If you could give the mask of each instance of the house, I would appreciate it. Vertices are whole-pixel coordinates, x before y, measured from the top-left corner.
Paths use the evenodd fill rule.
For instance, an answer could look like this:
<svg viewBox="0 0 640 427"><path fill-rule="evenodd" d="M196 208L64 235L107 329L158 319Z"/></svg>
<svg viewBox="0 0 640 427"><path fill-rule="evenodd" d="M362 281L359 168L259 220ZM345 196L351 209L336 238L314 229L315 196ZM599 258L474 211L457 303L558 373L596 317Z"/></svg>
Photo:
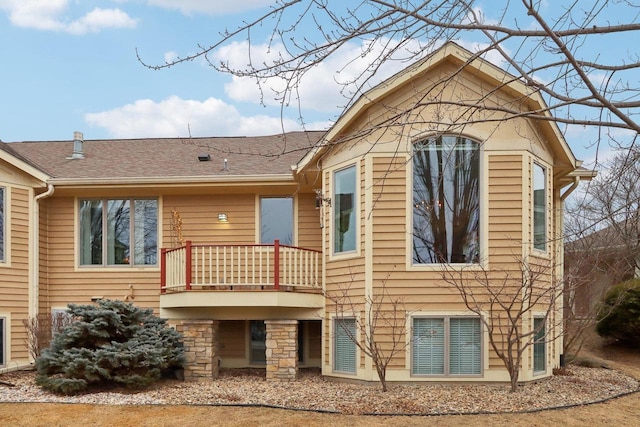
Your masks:
<svg viewBox="0 0 640 427"><path fill-rule="evenodd" d="M565 244L565 255L564 274L566 286L564 302L565 318L570 319L595 319L598 305L608 290L614 285L636 277L640 277L640 247L637 218L628 218L627 221L615 222L600 229L579 237Z"/></svg>
<svg viewBox="0 0 640 427"><path fill-rule="evenodd" d="M327 132L294 132L265 137L103 140L86 140L77 132L73 141L0 143L1 245L0 325L2 349L0 365L7 368L29 364L23 319L64 309L69 302L88 303L99 298L125 299L152 308L183 332L188 357L187 376L194 380L215 378L219 367L266 366L268 380L294 380L298 367L320 367L325 376L376 382L374 363L354 343L373 314L366 302L385 295L402 298L405 347L391 360L386 377L390 381L509 381L509 375L489 345L487 330L442 277L442 265L454 270L487 271L499 280L505 271L519 271L518 259L533 265L552 265L542 278L550 287L561 274L562 244L562 201L586 176L553 121L531 119L512 111L534 111L547 115L540 95L493 65L450 42L424 60L385 81L361 96ZM559 362L562 345L559 322L534 314L522 320L521 327L551 338L529 347L521 365L520 381L529 381L550 375ZM385 330L381 328L380 345L389 346ZM389 312L391 306L381 299L380 311Z"/></svg>

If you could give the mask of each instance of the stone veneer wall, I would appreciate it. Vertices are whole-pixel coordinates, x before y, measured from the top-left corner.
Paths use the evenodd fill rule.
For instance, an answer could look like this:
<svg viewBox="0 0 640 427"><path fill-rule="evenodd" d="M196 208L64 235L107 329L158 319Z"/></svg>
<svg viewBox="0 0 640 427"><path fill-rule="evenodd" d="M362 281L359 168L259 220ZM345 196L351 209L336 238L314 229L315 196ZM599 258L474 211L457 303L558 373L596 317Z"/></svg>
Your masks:
<svg viewBox="0 0 640 427"><path fill-rule="evenodd" d="M186 381L209 381L218 377L219 373L219 353L218 349L219 321L215 320L184 320L176 327L177 331L183 334L184 350L185 357L184 376Z"/></svg>
<svg viewBox="0 0 640 427"><path fill-rule="evenodd" d="M267 381L296 381L298 372L298 320L266 320L266 377Z"/></svg>

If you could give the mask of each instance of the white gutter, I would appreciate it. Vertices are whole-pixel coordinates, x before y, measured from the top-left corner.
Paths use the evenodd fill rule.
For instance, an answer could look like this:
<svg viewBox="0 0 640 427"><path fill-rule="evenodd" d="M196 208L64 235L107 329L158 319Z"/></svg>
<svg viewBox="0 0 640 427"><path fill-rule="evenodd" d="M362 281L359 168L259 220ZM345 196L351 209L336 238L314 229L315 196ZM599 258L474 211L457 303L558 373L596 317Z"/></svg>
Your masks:
<svg viewBox="0 0 640 427"><path fill-rule="evenodd" d="M31 263L32 267L32 286L31 299L29 309L29 317L36 317L39 313L39 277L40 273L39 268L40 249L39 234L40 223L39 212L39 205L40 201L50 196L54 193L55 189L53 185L49 183L46 191L34 197L34 210L33 227L31 247L32 259Z"/></svg>
<svg viewBox="0 0 640 427"><path fill-rule="evenodd" d="M83 185L93 185L150 184L156 186L160 184L174 184L178 185L187 183L196 184L223 184L227 185L234 182L242 183L253 182L259 183L274 182L293 182L293 177L289 174L268 174L263 175L233 175L217 177L206 176L162 177L129 177L107 178L72 178L50 179L49 182L58 186Z"/></svg>
<svg viewBox="0 0 640 427"><path fill-rule="evenodd" d="M560 196L560 200L563 201L578 187L580 181L580 177L578 176L574 176L574 180L570 187L563 193Z"/></svg>

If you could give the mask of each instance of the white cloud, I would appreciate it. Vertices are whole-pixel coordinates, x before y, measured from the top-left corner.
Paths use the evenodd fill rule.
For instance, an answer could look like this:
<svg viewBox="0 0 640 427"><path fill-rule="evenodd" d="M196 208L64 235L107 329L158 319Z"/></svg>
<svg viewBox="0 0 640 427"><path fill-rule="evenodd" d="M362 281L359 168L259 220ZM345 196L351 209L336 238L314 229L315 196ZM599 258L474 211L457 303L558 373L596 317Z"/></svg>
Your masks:
<svg viewBox="0 0 640 427"><path fill-rule="evenodd" d="M215 98L209 98L203 101L185 100L174 95L159 102L147 99L138 100L133 103L104 112L85 114L84 120L90 125L105 128L112 137L119 138L148 137L170 137L189 136L189 131L192 136L249 136L273 134L281 132L284 125L286 131L298 130L302 127L293 120L264 115L243 116L235 107Z"/></svg>
<svg viewBox="0 0 640 427"><path fill-rule="evenodd" d="M201 13L215 15L233 14L247 11L273 5L273 0L242 0L238 1L220 0L147 0L147 3L151 5L169 9L175 9L180 10L183 14L188 15L195 13Z"/></svg>
<svg viewBox="0 0 640 427"><path fill-rule="evenodd" d="M301 105L304 110L337 113L346 105L359 85L363 85L363 76L381 54L382 50L389 46L388 40L379 40L373 45L360 45L353 43L348 43L328 58L317 64L305 74L303 79L295 84L295 92L292 97L299 96ZM282 101L279 96L288 84L282 77L265 79L260 82L261 91L254 78L233 76L231 82L225 85L226 94L235 101L252 102L262 101L268 105L280 105ZM430 50L419 47L419 41L410 41L393 56L394 59L388 60L376 71L373 79L365 84L363 88L365 90L405 68L409 63L402 58L409 56L408 52L423 51L425 56ZM233 68L240 69L248 68L247 61L250 46L247 41L230 43L217 50L212 58ZM251 45L251 59L255 64L271 63L278 59L280 54L285 51L281 45ZM296 104L299 99L291 98L284 101L290 104Z"/></svg>
<svg viewBox="0 0 640 427"><path fill-rule="evenodd" d="M0 9L5 10L9 15L11 23L15 26L43 30L67 32L73 34L84 34L90 32L98 32L106 28L134 28L138 22L119 9L106 9L96 8L79 18L70 20L67 15L69 7L69 0L0 0Z"/></svg>
<svg viewBox="0 0 640 427"><path fill-rule="evenodd" d="M166 63L171 63L177 59L178 59L178 55L177 52L173 51L168 51L170 52L165 52L164 57L165 64Z"/></svg>

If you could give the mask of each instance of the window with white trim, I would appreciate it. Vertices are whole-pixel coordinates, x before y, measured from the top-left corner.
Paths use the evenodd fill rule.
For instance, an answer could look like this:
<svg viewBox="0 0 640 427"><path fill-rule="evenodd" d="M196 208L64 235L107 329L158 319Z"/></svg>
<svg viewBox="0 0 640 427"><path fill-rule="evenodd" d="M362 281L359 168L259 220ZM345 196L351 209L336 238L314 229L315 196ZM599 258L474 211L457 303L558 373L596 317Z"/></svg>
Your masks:
<svg viewBox="0 0 640 427"><path fill-rule="evenodd" d="M436 375L440 376L457 375L480 375L482 371L482 348L481 323L479 318L471 317L417 317L413 318L412 339L412 375Z"/></svg>
<svg viewBox="0 0 640 427"><path fill-rule="evenodd" d="M337 372L342 372L356 374L356 346L355 342L356 336L356 322L355 318L336 318L334 321L334 364L333 369Z"/></svg>
<svg viewBox="0 0 640 427"><path fill-rule="evenodd" d="M538 164L534 162L533 171L533 234L534 248L545 252L547 248L547 236L546 213L547 209L546 198L546 169Z"/></svg>
<svg viewBox="0 0 640 427"><path fill-rule="evenodd" d="M334 185L332 198L333 214L333 234L334 240L333 245L335 254L356 250L356 214L355 210L356 196L356 168L355 165L338 170L334 172Z"/></svg>
<svg viewBox="0 0 640 427"><path fill-rule="evenodd" d="M460 263L478 263L480 258L479 248L480 186L480 144L466 138L454 136L443 136L414 143L413 161L413 264Z"/></svg>
<svg viewBox="0 0 640 427"><path fill-rule="evenodd" d="M534 373L542 373L546 371L546 326L544 317L535 317L533 326L534 330L533 357L533 367Z"/></svg>
<svg viewBox="0 0 640 427"><path fill-rule="evenodd" d="M80 265L87 266L133 266L156 265L158 252L157 238L158 234L158 201L154 199L91 199L80 200L79 207L80 229Z"/></svg>
<svg viewBox="0 0 640 427"><path fill-rule="evenodd" d="M293 198L289 197L260 197L260 243L265 244L273 244L276 239L282 244L287 245L293 245L293 231L294 227L293 220Z"/></svg>
<svg viewBox="0 0 640 427"><path fill-rule="evenodd" d="M0 186L0 262L6 262L5 255L5 188Z"/></svg>

